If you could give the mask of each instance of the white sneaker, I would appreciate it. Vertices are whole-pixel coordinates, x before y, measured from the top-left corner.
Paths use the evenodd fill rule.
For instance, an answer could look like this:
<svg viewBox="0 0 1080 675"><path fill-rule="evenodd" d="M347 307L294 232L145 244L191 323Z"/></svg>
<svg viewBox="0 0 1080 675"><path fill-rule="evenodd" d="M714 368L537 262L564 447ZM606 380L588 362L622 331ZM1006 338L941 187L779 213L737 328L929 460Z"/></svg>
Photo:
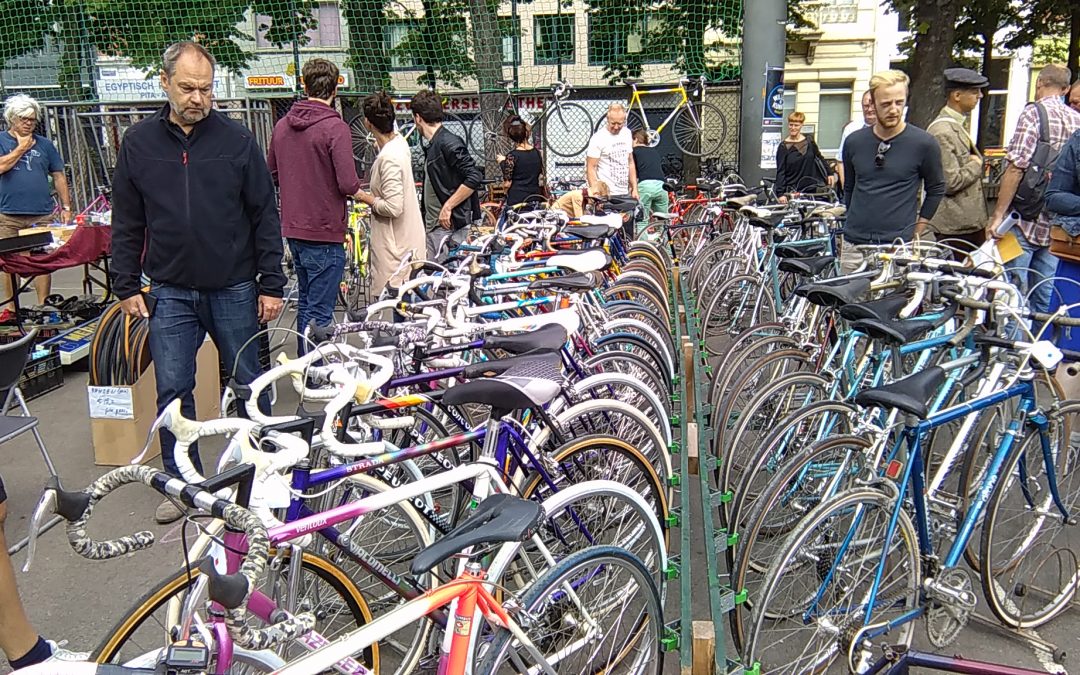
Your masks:
<svg viewBox="0 0 1080 675"><path fill-rule="evenodd" d="M66 640L58 642L50 640L46 640L52 650L52 654L45 662L63 661L67 662L78 661L85 661L89 660L90 652L77 652L64 649L63 646L67 644Z"/></svg>

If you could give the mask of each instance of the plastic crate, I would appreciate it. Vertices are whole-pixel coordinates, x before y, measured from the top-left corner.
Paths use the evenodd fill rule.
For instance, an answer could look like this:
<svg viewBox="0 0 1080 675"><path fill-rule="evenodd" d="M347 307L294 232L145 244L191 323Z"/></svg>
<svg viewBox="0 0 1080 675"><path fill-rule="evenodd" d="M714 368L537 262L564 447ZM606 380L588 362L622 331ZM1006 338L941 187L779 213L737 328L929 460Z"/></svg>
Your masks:
<svg viewBox="0 0 1080 675"><path fill-rule="evenodd" d="M64 382L62 366L59 353L51 350L47 355L36 358L32 358L25 368L20 379L19 387L25 399L30 400L41 396L62 386Z"/></svg>

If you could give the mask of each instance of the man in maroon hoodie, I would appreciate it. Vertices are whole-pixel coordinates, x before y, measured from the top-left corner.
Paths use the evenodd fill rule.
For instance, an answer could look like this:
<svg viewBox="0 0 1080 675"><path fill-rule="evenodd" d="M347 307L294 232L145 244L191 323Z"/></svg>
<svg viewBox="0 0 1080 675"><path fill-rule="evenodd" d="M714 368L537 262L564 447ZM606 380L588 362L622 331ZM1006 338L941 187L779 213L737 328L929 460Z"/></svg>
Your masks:
<svg viewBox="0 0 1080 675"><path fill-rule="evenodd" d="M347 223L346 202L360 191L360 182L354 161L349 127L333 107L338 85L339 71L335 63L316 57L307 62L302 69L302 80L307 99L294 103L288 113L275 125L268 153L268 165L279 190L282 231L290 246L299 284L297 328L301 333L312 320L321 326L331 323L345 261L344 242ZM298 353L307 351L301 339L298 343Z"/></svg>

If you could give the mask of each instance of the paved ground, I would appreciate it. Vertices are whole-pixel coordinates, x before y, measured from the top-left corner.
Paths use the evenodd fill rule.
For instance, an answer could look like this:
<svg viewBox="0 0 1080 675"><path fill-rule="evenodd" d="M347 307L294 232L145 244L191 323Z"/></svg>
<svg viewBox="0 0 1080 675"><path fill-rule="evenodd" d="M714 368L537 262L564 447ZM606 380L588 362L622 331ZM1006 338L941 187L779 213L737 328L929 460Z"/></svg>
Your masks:
<svg viewBox="0 0 1080 675"><path fill-rule="evenodd" d="M71 648L92 649L146 590L178 566L181 559L180 532L178 526L156 527L151 516L159 500L156 493L132 485L123 496L103 503L94 520L94 534L102 538L148 528L160 535L156 547L119 561L92 563L71 552L61 529L56 529L41 538L33 571L18 575L22 596L34 624L49 638L69 640ZM42 433L67 487L79 488L108 469L93 464L85 388L86 373L68 369L64 387L30 403L31 410L42 420ZM30 514L46 476L46 469L30 436L0 445L0 466L9 494L8 540L14 542L25 534ZM1040 660L1026 641L973 623L948 651L1011 665L1041 668ZM1080 637L1080 616L1074 610L1038 632L1068 652L1076 651ZM700 619L707 614L705 593L695 591L693 613ZM57 290L70 295L77 285L67 273L57 280ZM704 563L699 543L691 554L692 566L700 569ZM665 673L678 673L678 654L668 656ZM917 646L927 647L922 626L917 628ZM14 555L15 565L22 567L25 551ZM697 576L693 588L704 589L704 578ZM678 587L673 585L668 593L677 601ZM701 542L700 532L693 531L694 542ZM0 673L9 672L5 664L0 664Z"/></svg>

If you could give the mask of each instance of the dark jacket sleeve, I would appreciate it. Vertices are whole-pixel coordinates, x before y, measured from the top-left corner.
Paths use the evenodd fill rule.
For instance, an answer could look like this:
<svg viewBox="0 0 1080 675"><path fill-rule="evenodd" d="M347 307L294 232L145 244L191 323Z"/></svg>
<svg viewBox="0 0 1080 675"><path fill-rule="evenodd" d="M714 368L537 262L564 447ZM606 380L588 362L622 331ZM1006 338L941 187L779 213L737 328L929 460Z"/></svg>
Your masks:
<svg viewBox="0 0 1080 675"><path fill-rule="evenodd" d="M473 190L479 190L482 186L483 172L476 164L464 141L453 134L445 134L451 137L446 149L451 156L447 158L449 166L456 167L462 178L462 183Z"/></svg>
<svg viewBox="0 0 1080 675"><path fill-rule="evenodd" d="M845 148L847 151L843 153L844 179L844 189L843 202L845 206L850 207L855 185L858 178L851 158L852 154L851 139L850 135L845 142Z"/></svg>
<svg viewBox="0 0 1080 675"><path fill-rule="evenodd" d="M255 259L259 294L279 298L283 296L286 279L281 267L283 252L281 227L272 180L265 159L253 139L249 139L249 149L242 194L245 211L254 231Z"/></svg>
<svg viewBox="0 0 1080 675"><path fill-rule="evenodd" d="M138 167L133 165L129 150L131 141L124 140L121 145L113 177L111 243L113 290L119 299L123 300L137 295L141 289L142 260L146 235L146 222L143 198L132 180L132 176L138 173Z"/></svg>
<svg viewBox="0 0 1080 675"><path fill-rule="evenodd" d="M1080 188L1077 181L1076 165L1080 146L1080 132L1074 134L1063 148L1055 164L1047 190L1045 201L1046 210L1066 216L1080 216Z"/></svg>
<svg viewBox="0 0 1080 675"><path fill-rule="evenodd" d="M920 217L929 220L933 218L945 195L945 182L940 147L936 141L928 135L924 148L924 159L920 166L920 174L923 180L925 196L919 213Z"/></svg>
<svg viewBox="0 0 1080 675"><path fill-rule="evenodd" d="M781 196L787 192L789 180L788 180L786 164L787 146L782 142L777 146L776 159L776 180L774 186L774 192L777 197Z"/></svg>

